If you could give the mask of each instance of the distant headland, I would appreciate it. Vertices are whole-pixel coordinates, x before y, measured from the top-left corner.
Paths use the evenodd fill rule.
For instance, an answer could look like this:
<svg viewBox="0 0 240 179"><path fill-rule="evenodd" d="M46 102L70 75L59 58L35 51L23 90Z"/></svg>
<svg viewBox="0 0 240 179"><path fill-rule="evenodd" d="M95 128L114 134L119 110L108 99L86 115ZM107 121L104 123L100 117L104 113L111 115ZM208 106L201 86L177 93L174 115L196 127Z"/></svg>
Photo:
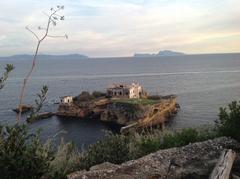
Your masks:
<svg viewBox="0 0 240 179"><path fill-rule="evenodd" d="M80 54L75 54L59 55L54 55L40 54L39 56L38 54L38 59L60 59L58 60L63 59L77 59L75 60L82 59L88 59L88 56L87 56ZM32 59L33 57L33 55L27 54L20 54L16 55L3 57L0 57L0 59L8 59L6 60L10 59L25 60Z"/></svg>
<svg viewBox="0 0 240 179"><path fill-rule="evenodd" d="M185 53L172 51L170 50L164 50L162 51L158 51L160 52L156 54L142 53L136 53L135 52L134 57L151 57L166 56L179 56L186 55Z"/></svg>

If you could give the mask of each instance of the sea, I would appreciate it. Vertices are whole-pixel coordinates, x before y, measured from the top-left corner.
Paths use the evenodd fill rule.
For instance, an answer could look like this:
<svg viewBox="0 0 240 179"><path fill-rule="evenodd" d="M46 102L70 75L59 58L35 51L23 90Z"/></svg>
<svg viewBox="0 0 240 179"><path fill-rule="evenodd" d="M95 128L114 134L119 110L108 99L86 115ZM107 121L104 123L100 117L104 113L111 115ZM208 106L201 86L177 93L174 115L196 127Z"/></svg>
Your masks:
<svg viewBox="0 0 240 179"><path fill-rule="evenodd" d="M177 100L181 108L177 115L166 126L173 129L189 127L198 127L212 125L218 118L219 108L225 106L234 100L240 101L240 54L205 54L203 55L191 55L160 57L136 57L114 58L99 58L77 59L60 58L52 59L38 59L36 67L28 84L24 99L24 104L33 104L37 94L43 85L47 85L49 89L47 100L44 105L43 111L56 111L58 106L59 97L67 95L77 95L84 91L106 91L106 88L113 83L124 83L129 84L134 82L142 85L144 89L153 95L166 95L173 94L177 95ZM84 148L100 139L104 138L109 131L115 132L115 127L111 125L103 123L93 119L86 119L64 118L52 117L52 118L41 120L29 125L30 131L35 131L40 129L42 140L50 139L57 144L61 140L68 142L73 142L80 148ZM16 123L16 114L11 110L18 105L20 91L24 77L29 70L31 65L31 59L0 59L0 67L2 72L6 63L11 63L16 67L10 75L5 87L0 92L0 125L12 125ZM22 116L21 123L25 123L26 116Z"/></svg>

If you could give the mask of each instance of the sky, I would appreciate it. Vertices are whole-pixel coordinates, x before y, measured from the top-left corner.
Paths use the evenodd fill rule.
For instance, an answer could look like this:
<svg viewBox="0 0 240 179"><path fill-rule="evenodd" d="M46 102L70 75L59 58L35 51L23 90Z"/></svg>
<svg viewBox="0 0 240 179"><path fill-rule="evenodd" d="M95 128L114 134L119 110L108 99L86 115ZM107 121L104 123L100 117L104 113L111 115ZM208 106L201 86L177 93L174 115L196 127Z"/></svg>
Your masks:
<svg viewBox="0 0 240 179"><path fill-rule="evenodd" d="M17 54L33 54L36 44L36 39L24 28L27 26L40 35L43 32L38 30L38 26L46 26L47 16L44 14L50 12L50 8L59 5L64 5L65 9L60 14L65 15L65 20L58 23L56 27L51 27L50 32L51 35L68 35L69 39L59 38L49 38L44 41L40 49L40 53L45 54L67 54L78 53L93 57L131 56L135 53L156 53L161 50L171 50L183 52L190 54L215 53L225 53L240 52L240 0L57 0L0 0L0 56L7 56Z"/></svg>

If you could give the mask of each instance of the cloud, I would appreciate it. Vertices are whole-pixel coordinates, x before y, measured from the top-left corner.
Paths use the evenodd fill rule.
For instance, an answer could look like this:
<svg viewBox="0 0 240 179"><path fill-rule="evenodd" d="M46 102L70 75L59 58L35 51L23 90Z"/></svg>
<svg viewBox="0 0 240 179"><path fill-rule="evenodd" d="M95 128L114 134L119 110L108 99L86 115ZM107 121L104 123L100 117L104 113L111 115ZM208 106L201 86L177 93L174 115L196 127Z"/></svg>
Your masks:
<svg viewBox="0 0 240 179"><path fill-rule="evenodd" d="M47 0L11 0L0 2L0 26L5 28L0 28L0 34L5 37L4 40L0 40L0 55L4 55L31 52L35 42L31 35L25 31L24 27L27 25L36 30L38 25L45 25L45 17L41 11L48 11L50 7L58 3L63 4L67 7L64 12L66 19L50 32L57 35L67 33L69 36L69 40L57 39L50 39L46 41L41 49L42 53L83 53L92 56L126 56L131 55L135 52L154 52L163 49L171 48L173 50L180 50L189 53L233 52L239 51L237 47L239 40L240 0L201 0L174 0L170 1L164 0L118 0L114 1L108 0L95 0L81 1L69 0L51 1L51 3ZM65 44L60 46L57 44ZM21 48L16 49L21 45Z"/></svg>

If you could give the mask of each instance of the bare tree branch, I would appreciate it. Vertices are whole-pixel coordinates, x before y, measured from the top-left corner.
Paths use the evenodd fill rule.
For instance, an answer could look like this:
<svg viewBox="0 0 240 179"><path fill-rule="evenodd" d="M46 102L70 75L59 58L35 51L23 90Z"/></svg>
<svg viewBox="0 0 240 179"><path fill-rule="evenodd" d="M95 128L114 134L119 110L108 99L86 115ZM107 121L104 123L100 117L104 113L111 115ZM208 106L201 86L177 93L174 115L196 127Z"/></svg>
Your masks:
<svg viewBox="0 0 240 179"><path fill-rule="evenodd" d="M53 17L59 11L64 9L64 6L57 6L57 9L51 8L51 13L50 15L46 15L48 16L48 19L46 27L42 29L46 31L42 37L39 37L37 34L27 27L26 29L34 35L37 39L37 44L33 58L32 63L32 65L29 72L27 74L23 81L23 85L22 86L20 95L19 100L19 112L17 118L18 122L21 118L22 110L22 104L24 97L24 95L27 83L30 78L31 75L35 67L38 53L39 51L40 46L42 42L48 35L51 23L52 22L54 22Z"/></svg>
<svg viewBox="0 0 240 179"><path fill-rule="evenodd" d="M39 38L36 33L31 30L28 26L24 27L27 28L25 29L32 33L35 37L35 39L36 37L39 42Z"/></svg>
<svg viewBox="0 0 240 179"><path fill-rule="evenodd" d="M60 35L62 36L58 35L47 35L47 37L54 38L67 38L66 35Z"/></svg>

